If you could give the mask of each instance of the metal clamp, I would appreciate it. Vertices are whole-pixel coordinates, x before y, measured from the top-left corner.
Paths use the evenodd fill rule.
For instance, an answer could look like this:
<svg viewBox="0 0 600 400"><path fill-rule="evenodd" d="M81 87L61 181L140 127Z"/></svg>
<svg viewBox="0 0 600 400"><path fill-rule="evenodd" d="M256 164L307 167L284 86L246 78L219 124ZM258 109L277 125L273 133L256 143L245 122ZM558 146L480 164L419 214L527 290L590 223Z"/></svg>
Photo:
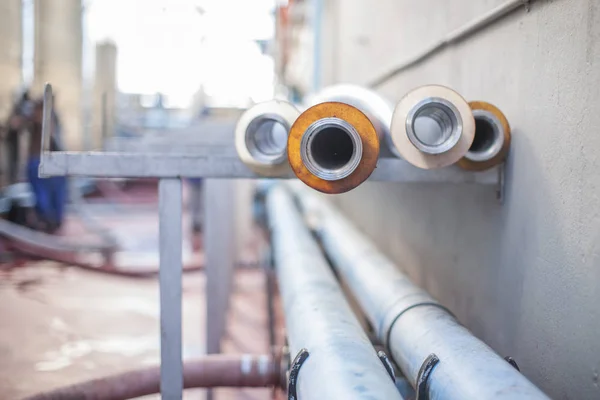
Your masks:
<svg viewBox="0 0 600 400"><path fill-rule="evenodd" d="M378 351L377 355L392 379L392 380L395 384L396 380L396 379L394 367L384 351Z"/></svg>
<svg viewBox="0 0 600 400"><path fill-rule="evenodd" d="M512 366L518 371L520 372L520 369L518 365L515 360L511 357L510 356L506 356L504 359Z"/></svg>
<svg viewBox="0 0 600 400"><path fill-rule="evenodd" d="M428 387L428 380L434 368L440 361L436 354L432 353L426 358L421 367L417 376L416 389L416 400L429 400Z"/></svg>
<svg viewBox="0 0 600 400"><path fill-rule="evenodd" d="M297 400L297 387L298 375L301 367L308 357L309 353L307 349L302 348L298 353L294 359L289 370L289 373L287 381L288 385L288 400Z"/></svg>

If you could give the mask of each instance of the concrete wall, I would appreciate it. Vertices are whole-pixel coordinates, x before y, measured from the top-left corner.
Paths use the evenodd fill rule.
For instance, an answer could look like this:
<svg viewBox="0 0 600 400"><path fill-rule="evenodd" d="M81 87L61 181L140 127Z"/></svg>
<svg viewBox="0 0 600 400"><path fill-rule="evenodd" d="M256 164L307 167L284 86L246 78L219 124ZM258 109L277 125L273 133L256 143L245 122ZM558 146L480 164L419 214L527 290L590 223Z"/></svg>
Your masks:
<svg viewBox="0 0 600 400"><path fill-rule="evenodd" d="M515 132L507 169L505 204L498 204L492 189L463 185L368 184L335 199L341 206L410 276L450 308L465 325L502 355L514 356L525 375L555 399L600 399L600 144L600 2L596 0L542 0L534 2L529 13L521 10L462 43L449 49L401 75L380 89L392 100L397 100L412 87L432 83L450 85L470 100L481 99L497 104L507 115ZM405 59L453 29L497 5L504 0L354 0L337 7L338 49L323 49L339 55L330 81L365 83L396 62Z"/></svg>

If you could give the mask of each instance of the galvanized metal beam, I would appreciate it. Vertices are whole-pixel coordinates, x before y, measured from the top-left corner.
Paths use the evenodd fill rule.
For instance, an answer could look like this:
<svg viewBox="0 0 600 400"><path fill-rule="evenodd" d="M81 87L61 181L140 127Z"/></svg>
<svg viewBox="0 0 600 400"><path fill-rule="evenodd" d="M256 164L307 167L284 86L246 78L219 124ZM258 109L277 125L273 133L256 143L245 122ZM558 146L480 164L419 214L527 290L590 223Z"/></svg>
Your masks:
<svg viewBox="0 0 600 400"><path fill-rule="evenodd" d="M132 153L68 152L46 152L41 155L40 176L72 176L145 178L149 177L168 178L183 177L260 179L265 178L249 170L245 164L236 157L228 156L202 156L189 154L169 155L154 153L147 154ZM376 169L368 180L381 182L468 183L486 185L498 185L499 167L483 172L468 172L455 167L432 170L425 170L415 167L403 160L392 158L379 159ZM278 179L292 179L297 178L291 171ZM222 152L222 145L218 148Z"/></svg>
<svg viewBox="0 0 600 400"><path fill-rule="evenodd" d="M182 335L182 184L180 179L161 179L159 185L159 220L160 262L159 274L160 296L161 365L160 389L163 400L182 400L183 390Z"/></svg>

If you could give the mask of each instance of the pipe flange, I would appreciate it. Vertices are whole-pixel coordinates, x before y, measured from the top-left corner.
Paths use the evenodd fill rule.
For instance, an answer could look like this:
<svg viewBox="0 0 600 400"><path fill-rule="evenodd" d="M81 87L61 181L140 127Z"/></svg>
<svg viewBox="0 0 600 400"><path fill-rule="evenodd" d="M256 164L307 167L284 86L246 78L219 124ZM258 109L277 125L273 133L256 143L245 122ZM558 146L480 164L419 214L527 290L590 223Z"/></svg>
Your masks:
<svg viewBox="0 0 600 400"><path fill-rule="evenodd" d="M239 157L247 167L259 175L273 177L280 176L289 171L289 165L287 159L287 138L290 128L300 114L297 108L289 102L277 100L256 104L243 113L236 126L235 133L235 146Z"/></svg>
<svg viewBox="0 0 600 400"><path fill-rule="evenodd" d="M474 101L469 103L475 119L476 128L474 141L469 150L462 159L458 161L457 165L465 170L478 171L486 170L504 162L508 154L511 140L511 131L509 123L505 115L495 106L489 103L481 101ZM485 130L478 134L478 127ZM483 133L484 137L479 136Z"/></svg>
<svg viewBox="0 0 600 400"><path fill-rule="evenodd" d="M288 158L292 169L298 178L309 186L321 192L331 194L343 193L353 189L358 186L368 178L376 167L379 154L379 141L377 133L373 125L367 116L356 108L345 103L333 102L324 102L316 105L306 110L297 118L290 131L288 139ZM334 144L339 144L340 139L348 143L347 157L338 165L327 166L319 165L319 159L318 154L312 154L311 146L315 143L316 135L331 127L340 131L340 138L332 138Z"/></svg>
<svg viewBox="0 0 600 400"><path fill-rule="evenodd" d="M418 88L408 93L396 106L392 120L392 139L396 148L403 158L412 164L420 168L427 169L441 168L455 163L465 155L473 142L475 130L475 121L468 103L458 93L447 87L436 85L431 85Z"/></svg>

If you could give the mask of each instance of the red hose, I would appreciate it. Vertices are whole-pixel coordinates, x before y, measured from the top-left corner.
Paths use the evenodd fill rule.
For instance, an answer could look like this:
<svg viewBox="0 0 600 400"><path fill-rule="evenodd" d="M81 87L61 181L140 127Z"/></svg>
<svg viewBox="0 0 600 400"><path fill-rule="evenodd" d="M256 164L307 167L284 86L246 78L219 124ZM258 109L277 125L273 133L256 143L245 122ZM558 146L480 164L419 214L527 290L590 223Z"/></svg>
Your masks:
<svg viewBox="0 0 600 400"><path fill-rule="evenodd" d="M207 355L201 359L184 362L184 388L246 387L271 387L278 386L280 382L280 367L279 360L267 355L258 356L246 355L219 355ZM126 400L160 392L160 367L151 367L84 382L41 393L28 397L22 400Z"/></svg>

